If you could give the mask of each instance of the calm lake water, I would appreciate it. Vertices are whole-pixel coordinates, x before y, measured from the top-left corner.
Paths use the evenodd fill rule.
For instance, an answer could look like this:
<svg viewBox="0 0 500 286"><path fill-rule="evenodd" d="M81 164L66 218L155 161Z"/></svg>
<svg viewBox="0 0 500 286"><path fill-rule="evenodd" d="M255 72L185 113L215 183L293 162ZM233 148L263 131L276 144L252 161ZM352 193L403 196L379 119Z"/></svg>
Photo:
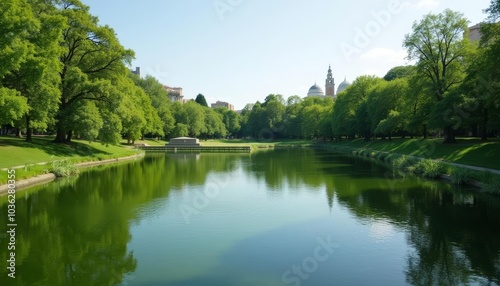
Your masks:
<svg viewBox="0 0 500 286"><path fill-rule="evenodd" d="M76 178L53 183L17 194L16 212L16 279L7 277L7 209L5 196L0 207L0 285L289 285L423 285L500 284L500 198L454 188L443 183L408 177L395 177L387 168L359 159L313 150L295 149L257 152L250 154L151 154L139 161L90 169Z"/></svg>

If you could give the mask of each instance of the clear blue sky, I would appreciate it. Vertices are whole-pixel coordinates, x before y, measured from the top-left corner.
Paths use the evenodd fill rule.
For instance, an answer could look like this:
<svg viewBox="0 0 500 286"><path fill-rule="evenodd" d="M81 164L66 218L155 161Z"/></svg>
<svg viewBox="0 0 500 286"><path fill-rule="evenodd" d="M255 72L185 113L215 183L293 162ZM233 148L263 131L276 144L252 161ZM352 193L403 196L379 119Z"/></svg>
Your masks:
<svg viewBox="0 0 500 286"><path fill-rule="evenodd" d="M246 104L261 101L270 93L280 93L286 98L292 95L305 96L309 88L316 81L323 89L328 66L332 65L336 86L346 77L350 82L360 75L369 74L382 76L392 67L405 64L406 51L401 47L404 35L411 32L412 23L430 12L438 13L447 8L463 13L472 25L482 21L486 16L482 11L490 5L490 0L463 1L449 0L371 0L331 1L321 0L155 0L81 0L91 8L91 13L99 17L100 23L109 25L114 29L123 45L135 51L136 58L132 65L141 67L143 75L150 74L166 85L182 87L185 98L194 98L199 93L204 94L209 104L219 100L231 102L238 109L242 109Z"/></svg>

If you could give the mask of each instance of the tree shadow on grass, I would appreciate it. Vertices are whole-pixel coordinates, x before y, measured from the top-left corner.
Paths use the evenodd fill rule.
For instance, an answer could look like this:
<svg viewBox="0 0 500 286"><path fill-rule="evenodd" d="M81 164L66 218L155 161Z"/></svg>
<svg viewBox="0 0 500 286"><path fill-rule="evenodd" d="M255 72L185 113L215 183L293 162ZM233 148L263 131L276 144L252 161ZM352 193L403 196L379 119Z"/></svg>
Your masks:
<svg viewBox="0 0 500 286"><path fill-rule="evenodd" d="M17 138L1 136L0 139L0 146L12 146L24 148L32 148L41 150L46 153L50 155L61 157L82 156L93 156L101 154L106 155L112 154L111 153L103 151L88 145L78 142L73 142L64 144L58 143L53 143L53 138L49 137L34 137L32 142L26 142L24 138Z"/></svg>

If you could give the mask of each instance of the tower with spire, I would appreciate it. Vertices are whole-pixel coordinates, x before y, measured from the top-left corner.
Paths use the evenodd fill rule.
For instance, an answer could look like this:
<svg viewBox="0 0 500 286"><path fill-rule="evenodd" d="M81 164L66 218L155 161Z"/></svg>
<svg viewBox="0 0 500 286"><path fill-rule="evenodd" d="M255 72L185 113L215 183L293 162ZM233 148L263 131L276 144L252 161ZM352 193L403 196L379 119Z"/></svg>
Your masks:
<svg viewBox="0 0 500 286"><path fill-rule="evenodd" d="M331 65L329 65L329 67L325 84L325 95L330 97L334 97L335 95L335 84L334 79L332 74Z"/></svg>

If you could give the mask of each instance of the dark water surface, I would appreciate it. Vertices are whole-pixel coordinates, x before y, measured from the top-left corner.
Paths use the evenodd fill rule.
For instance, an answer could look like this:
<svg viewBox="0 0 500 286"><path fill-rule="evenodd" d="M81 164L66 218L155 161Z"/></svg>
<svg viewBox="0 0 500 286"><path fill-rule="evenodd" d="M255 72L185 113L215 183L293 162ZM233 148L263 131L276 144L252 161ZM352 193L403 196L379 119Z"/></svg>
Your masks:
<svg viewBox="0 0 500 286"><path fill-rule="evenodd" d="M500 198L461 190L443 183L412 178L394 178L390 170L366 161L319 151L298 149L257 152L250 154L152 154L139 161L87 170L77 178L53 183L16 194L16 279L9 278L7 267L8 252L7 202L4 196L0 205L0 285L362 285L456 285L463 284L494 285L500 283Z"/></svg>

